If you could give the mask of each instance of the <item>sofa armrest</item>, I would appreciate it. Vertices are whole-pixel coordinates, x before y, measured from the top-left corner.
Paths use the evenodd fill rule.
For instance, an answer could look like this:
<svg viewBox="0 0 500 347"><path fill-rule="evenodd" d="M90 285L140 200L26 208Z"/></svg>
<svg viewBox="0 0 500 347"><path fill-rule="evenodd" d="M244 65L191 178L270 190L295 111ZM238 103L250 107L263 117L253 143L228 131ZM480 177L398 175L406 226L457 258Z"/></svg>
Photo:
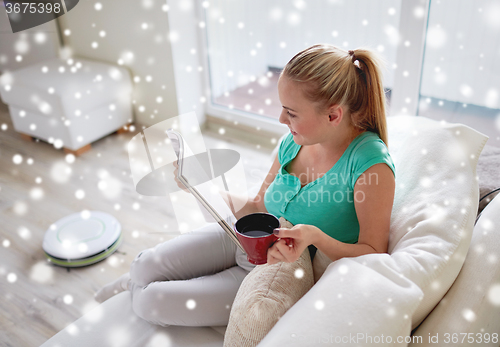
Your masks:
<svg viewBox="0 0 500 347"><path fill-rule="evenodd" d="M354 258L343 258L329 265L322 277L278 322L258 346L262 347L315 345L325 343L347 345L356 342L352 345L374 346L387 345L406 346L411 332L411 317L420 303L423 293L415 284L401 275L393 258L387 254L370 254Z"/></svg>

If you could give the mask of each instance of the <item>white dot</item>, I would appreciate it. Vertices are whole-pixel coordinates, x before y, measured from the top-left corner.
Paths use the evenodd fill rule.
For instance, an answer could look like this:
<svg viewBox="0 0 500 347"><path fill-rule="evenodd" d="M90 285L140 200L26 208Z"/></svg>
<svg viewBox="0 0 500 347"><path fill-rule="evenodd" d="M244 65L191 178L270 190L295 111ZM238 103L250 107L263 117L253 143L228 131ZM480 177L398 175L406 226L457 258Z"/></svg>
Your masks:
<svg viewBox="0 0 500 347"><path fill-rule="evenodd" d="M169 40L173 43L177 42L179 39L179 34L177 32L173 31L172 30L169 34Z"/></svg>
<svg viewBox="0 0 500 347"><path fill-rule="evenodd" d="M98 182L98 189L102 191L106 190L108 186L106 181L102 180Z"/></svg>
<svg viewBox="0 0 500 347"><path fill-rule="evenodd" d="M132 237L134 238L138 238L139 236L139 232L135 230L132 232Z"/></svg>
<svg viewBox="0 0 500 347"><path fill-rule="evenodd" d="M105 37L106 36L106 32L103 30L102 29L99 33L100 38L101 37Z"/></svg>
<svg viewBox="0 0 500 347"><path fill-rule="evenodd" d="M64 303L68 305L72 304L73 302L73 298L72 296L68 294L69 295L65 295L63 298Z"/></svg>
<svg viewBox="0 0 500 347"><path fill-rule="evenodd" d="M98 48L98 43L94 41L93 43L92 41L91 47L95 49Z"/></svg>
<svg viewBox="0 0 500 347"><path fill-rule="evenodd" d="M71 163L70 164L75 162L75 156L72 154L68 154L65 156L65 160L67 163Z"/></svg>
<svg viewBox="0 0 500 347"><path fill-rule="evenodd" d="M148 29L148 24L146 23L142 23L141 28L144 30Z"/></svg>
<svg viewBox="0 0 500 347"><path fill-rule="evenodd" d="M49 94L53 94L55 92L54 88L50 87L49 89L48 87L48 92Z"/></svg>
<svg viewBox="0 0 500 347"><path fill-rule="evenodd" d="M30 197L34 200L39 200L43 198L44 194L44 193L43 189L39 188L40 187L35 187L30 190Z"/></svg>
<svg viewBox="0 0 500 347"><path fill-rule="evenodd" d="M493 284L488 291L488 298L491 303L496 306L500 306L500 284Z"/></svg>
<svg viewBox="0 0 500 347"><path fill-rule="evenodd" d="M91 212L87 210L82 210L82 212L80 214L81 218L85 220L90 218L91 214Z"/></svg>
<svg viewBox="0 0 500 347"><path fill-rule="evenodd" d="M138 210L140 208L140 204L136 202L134 203L133 203L132 207L134 210Z"/></svg>
<svg viewBox="0 0 500 347"><path fill-rule="evenodd" d="M17 154L13 156L13 160L14 164L18 165L22 163L23 159L21 155Z"/></svg>
<svg viewBox="0 0 500 347"><path fill-rule="evenodd" d="M8 129L8 125L4 123L3 123L1 127L2 130L5 131Z"/></svg>
<svg viewBox="0 0 500 347"><path fill-rule="evenodd" d="M163 102L163 98L160 96L159 95L156 99L157 104L158 103L162 103Z"/></svg>
<svg viewBox="0 0 500 347"><path fill-rule="evenodd" d="M225 128L221 128L223 127L219 128L218 132L220 132L218 133L222 135L225 134Z"/></svg>
<svg viewBox="0 0 500 347"><path fill-rule="evenodd" d="M135 83L139 83L141 79L140 78L139 76L135 76L133 80L134 80Z"/></svg>
<svg viewBox="0 0 500 347"><path fill-rule="evenodd" d="M37 32L34 38L36 43L41 44L45 43L47 39L47 35L45 33L41 32Z"/></svg>
<svg viewBox="0 0 500 347"><path fill-rule="evenodd" d="M54 142L53 146L57 149L59 149L63 147L63 141L60 139L56 139Z"/></svg>
<svg viewBox="0 0 500 347"><path fill-rule="evenodd" d="M23 239L26 240L30 239L31 237L31 231L27 228L23 226L20 226L17 231L19 236Z"/></svg>
<svg viewBox="0 0 500 347"><path fill-rule="evenodd" d="M27 204L23 202L19 201L17 202L15 202L13 208L15 214L20 215L20 216L25 214L27 212L28 208Z"/></svg>
<svg viewBox="0 0 500 347"><path fill-rule="evenodd" d="M65 71L65 67L64 66L60 66L58 70L60 73L64 73Z"/></svg>
<svg viewBox="0 0 500 347"><path fill-rule="evenodd" d="M340 274L347 274L348 272L348 267L345 265L341 265L338 270Z"/></svg>
<svg viewBox="0 0 500 347"><path fill-rule="evenodd" d="M145 79L147 82L151 82L152 81L152 77L149 75L148 74L145 78Z"/></svg>
<svg viewBox="0 0 500 347"><path fill-rule="evenodd" d="M321 310L323 309L325 305L323 301L321 300L317 300L314 305L317 310Z"/></svg>
<svg viewBox="0 0 500 347"><path fill-rule="evenodd" d="M81 189L77 190L75 193L75 197L80 200L84 198L85 196L85 192Z"/></svg>
<svg viewBox="0 0 500 347"><path fill-rule="evenodd" d="M97 2L94 6L95 10L100 11L102 8L102 4L98 2L98 4Z"/></svg>
<svg viewBox="0 0 500 347"><path fill-rule="evenodd" d="M415 17L418 18L422 18L425 14L425 9L423 7L419 6L415 7L413 12Z"/></svg>
<svg viewBox="0 0 500 347"><path fill-rule="evenodd" d="M195 300L191 299L188 299L186 303L186 307L191 310L195 308L196 307L196 303Z"/></svg>
<svg viewBox="0 0 500 347"><path fill-rule="evenodd" d="M394 15L396 12L397 11L393 8L389 8L388 13L390 15Z"/></svg>
<svg viewBox="0 0 500 347"><path fill-rule="evenodd" d="M9 283L13 283L16 282L17 278L17 275L13 273L9 273L7 276L7 280Z"/></svg>
<svg viewBox="0 0 500 347"><path fill-rule="evenodd" d="M301 279L299 278L303 278L304 274L304 270L300 268L298 269L296 269L294 273L294 275L295 277Z"/></svg>
<svg viewBox="0 0 500 347"><path fill-rule="evenodd" d="M476 314L470 309L465 309L462 311L462 315L467 321L472 322L476 320Z"/></svg>
<svg viewBox="0 0 500 347"><path fill-rule="evenodd" d="M27 164L30 165L31 165L35 162L34 161L32 158L28 158L27 160Z"/></svg>
<svg viewBox="0 0 500 347"><path fill-rule="evenodd" d="M48 71L48 67L47 66L43 66L41 70L42 70L43 73L47 73Z"/></svg>

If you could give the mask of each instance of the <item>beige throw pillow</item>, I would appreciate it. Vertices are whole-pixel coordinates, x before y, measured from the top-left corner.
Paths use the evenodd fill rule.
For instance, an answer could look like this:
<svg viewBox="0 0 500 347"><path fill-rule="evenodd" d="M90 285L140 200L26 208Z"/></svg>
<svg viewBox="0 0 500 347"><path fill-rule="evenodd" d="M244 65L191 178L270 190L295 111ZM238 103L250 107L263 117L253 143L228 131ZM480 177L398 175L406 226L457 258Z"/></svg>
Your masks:
<svg viewBox="0 0 500 347"><path fill-rule="evenodd" d="M314 285L314 279L312 265L307 247L298 260L292 263L282 262L272 265L266 264L256 266L244 279L238 291L231 309L230 316L224 339L224 346L240 346L245 347L256 346L266 335L286 312L291 307ZM283 227L291 228L293 225L281 217L279 224Z"/></svg>

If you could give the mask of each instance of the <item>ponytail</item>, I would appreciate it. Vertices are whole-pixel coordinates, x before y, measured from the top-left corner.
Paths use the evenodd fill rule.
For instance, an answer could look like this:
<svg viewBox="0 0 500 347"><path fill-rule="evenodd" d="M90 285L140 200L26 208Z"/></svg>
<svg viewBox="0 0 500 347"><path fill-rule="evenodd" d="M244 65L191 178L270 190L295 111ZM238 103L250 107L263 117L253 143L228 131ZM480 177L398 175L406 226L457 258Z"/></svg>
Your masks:
<svg viewBox="0 0 500 347"><path fill-rule="evenodd" d="M369 130L377 133L388 148L388 141L386 115L386 99L381 76L382 76L381 69L383 65L381 60L372 51L365 49L357 49L348 52L354 67L357 70L362 87L361 90L364 95L352 95L355 100L363 100L363 103L355 103L360 105L355 108L350 108L351 112L356 113L360 112L362 116L355 120L355 125L363 129Z"/></svg>

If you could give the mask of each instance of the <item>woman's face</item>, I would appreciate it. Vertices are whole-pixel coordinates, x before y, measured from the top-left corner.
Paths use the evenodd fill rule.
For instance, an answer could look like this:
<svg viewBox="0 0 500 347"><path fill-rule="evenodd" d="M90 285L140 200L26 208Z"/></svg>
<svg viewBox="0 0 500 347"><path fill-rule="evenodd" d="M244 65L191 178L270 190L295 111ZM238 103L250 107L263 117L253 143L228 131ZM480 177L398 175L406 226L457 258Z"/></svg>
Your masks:
<svg viewBox="0 0 500 347"><path fill-rule="evenodd" d="M306 98L299 84L291 80L285 76L281 76L278 82L278 88L279 98L282 105L282 111L279 118L279 122L288 126L293 135L294 143L301 145L310 145L320 142L326 135L327 128L325 123L328 118L328 113L320 114L316 108L316 104Z"/></svg>

